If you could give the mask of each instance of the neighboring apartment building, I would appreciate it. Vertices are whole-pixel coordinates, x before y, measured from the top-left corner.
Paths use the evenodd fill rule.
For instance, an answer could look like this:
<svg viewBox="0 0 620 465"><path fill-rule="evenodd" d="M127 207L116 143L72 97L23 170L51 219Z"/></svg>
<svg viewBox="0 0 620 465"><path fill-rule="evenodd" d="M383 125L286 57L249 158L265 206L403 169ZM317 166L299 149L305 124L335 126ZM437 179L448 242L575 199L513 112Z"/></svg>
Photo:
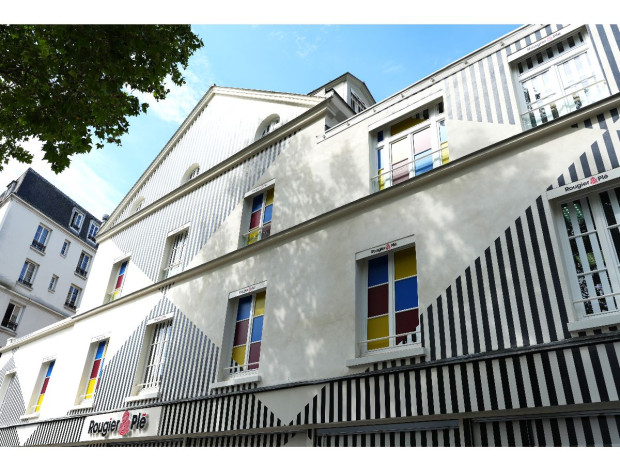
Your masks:
<svg viewBox="0 0 620 465"><path fill-rule="evenodd" d="M362 82L348 73L308 95L212 87L104 224L99 234L99 252L78 314L59 324L15 341L0 350L0 445L311 445L620 445L620 222L620 55L618 26L530 25L518 29L376 104Z"/></svg>
<svg viewBox="0 0 620 465"><path fill-rule="evenodd" d="M80 302L97 248L95 237L102 223L33 170L28 168L18 179L11 182L0 196L0 318L0 346L4 346L10 338L18 338L74 315Z"/></svg>

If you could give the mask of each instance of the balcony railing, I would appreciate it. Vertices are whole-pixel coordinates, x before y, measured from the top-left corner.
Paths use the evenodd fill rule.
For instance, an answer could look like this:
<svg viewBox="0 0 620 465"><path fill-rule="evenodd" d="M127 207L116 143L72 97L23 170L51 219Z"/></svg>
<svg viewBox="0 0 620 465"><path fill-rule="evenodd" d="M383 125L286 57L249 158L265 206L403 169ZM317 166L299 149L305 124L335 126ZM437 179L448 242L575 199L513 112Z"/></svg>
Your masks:
<svg viewBox="0 0 620 465"><path fill-rule="evenodd" d="M582 106L590 104L602 99L610 94L609 93L606 81L602 80L590 85L585 85L577 90L570 92L570 94L548 102L541 101L528 104L528 111L520 115L524 129L529 129L553 120L574 111L579 110Z"/></svg>
<svg viewBox="0 0 620 465"><path fill-rule="evenodd" d="M26 279L20 278L19 277L18 282L21 284L29 288L32 288L32 283Z"/></svg>
<svg viewBox="0 0 620 465"><path fill-rule="evenodd" d="M31 246L32 247L42 252L45 252L46 246L46 245L35 240L33 240Z"/></svg>
<svg viewBox="0 0 620 465"><path fill-rule="evenodd" d="M65 303L64 305L69 308L75 310L76 308L76 303L74 302L69 301L65 301Z"/></svg>
<svg viewBox="0 0 620 465"><path fill-rule="evenodd" d="M244 240L246 245L249 245L255 242L257 242L270 236L271 223L258 227L252 229L243 235Z"/></svg>
<svg viewBox="0 0 620 465"><path fill-rule="evenodd" d="M412 160L391 170L384 170L379 174L371 178L372 191L376 192L405 181L415 176L419 175L445 164L449 161L449 148L446 142L445 146L437 150L418 155Z"/></svg>
<svg viewBox="0 0 620 465"><path fill-rule="evenodd" d="M96 242L96 237L93 235L89 235L91 234L87 235L87 239L93 242Z"/></svg>
<svg viewBox="0 0 620 465"><path fill-rule="evenodd" d="M373 339L361 341L358 344L362 353L385 349L393 349L393 348L407 345L418 344L421 342L420 333L420 329L415 331ZM391 339L396 341L394 345L390 346ZM385 344L388 344L383 347L380 347Z"/></svg>
<svg viewBox="0 0 620 465"><path fill-rule="evenodd" d="M86 278L87 274L87 270L79 267L80 266L76 267L75 272L76 273L81 276L85 278Z"/></svg>
<svg viewBox="0 0 620 465"><path fill-rule="evenodd" d="M227 367L226 370L230 374L231 374L248 371L258 369L259 365L259 362L248 363L250 364L240 365L236 364L233 366Z"/></svg>
<svg viewBox="0 0 620 465"><path fill-rule="evenodd" d="M10 321L3 321L1 324L1 326L10 330L15 331L17 330L18 324L14 322Z"/></svg>

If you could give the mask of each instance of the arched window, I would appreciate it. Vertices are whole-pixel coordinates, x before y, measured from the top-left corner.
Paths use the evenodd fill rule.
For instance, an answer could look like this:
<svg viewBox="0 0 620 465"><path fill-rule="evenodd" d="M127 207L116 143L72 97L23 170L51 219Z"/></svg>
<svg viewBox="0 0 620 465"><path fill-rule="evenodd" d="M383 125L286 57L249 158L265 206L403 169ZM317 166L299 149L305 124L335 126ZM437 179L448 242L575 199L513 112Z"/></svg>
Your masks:
<svg viewBox="0 0 620 465"><path fill-rule="evenodd" d="M186 171L183 176L181 184L183 184L189 181L195 177L200 173L200 169L198 164L196 163L190 166Z"/></svg>
<svg viewBox="0 0 620 465"><path fill-rule="evenodd" d="M145 198L141 196L133 203L132 210L131 209L132 214L137 212L141 210L144 205L145 201Z"/></svg>
<svg viewBox="0 0 620 465"><path fill-rule="evenodd" d="M258 140L266 135L270 132L273 131L280 121L280 117L276 114L272 114L264 120L259 126L255 136L255 140Z"/></svg>

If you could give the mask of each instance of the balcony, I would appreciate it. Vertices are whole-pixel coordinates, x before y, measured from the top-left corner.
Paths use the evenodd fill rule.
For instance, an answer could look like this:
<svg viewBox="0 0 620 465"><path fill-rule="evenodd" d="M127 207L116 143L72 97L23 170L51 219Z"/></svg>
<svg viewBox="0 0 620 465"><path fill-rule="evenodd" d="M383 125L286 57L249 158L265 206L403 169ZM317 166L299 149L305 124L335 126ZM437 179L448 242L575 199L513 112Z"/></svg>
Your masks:
<svg viewBox="0 0 620 465"><path fill-rule="evenodd" d="M19 278L18 281L18 283L28 288L32 289L32 283L29 281L25 279Z"/></svg>
<svg viewBox="0 0 620 465"><path fill-rule="evenodd" d="M271 223L258 227L252 229L243 235L244 241L247 246L255 242L257 242L270 236Z"/></svg>
<svg viewBox="0 0 620 465"><path fill-rule="evenodd" d="M76 302L66 301L64 305L64 306L69 308L70 309L75 310L76 308Z"/></svg>
<svg viewBox="0 0 620 465"><path fill-rule="evenodd" d="M18 326L16 322L10 321L2 321L1 326L12 331L16 331L16 330Z"/></svg>
<svg viewBox="0 0 620 465"><path fill-rule="evenodd" d="M527 104L528 111L520 115L521 120L524 130L530 129L558 118L567 114L578 110L582 107L603 99L610 94L605 80L602 80L587 86L587 80L579 83L582 87L576 90L570 92L570 94L554 100L548 101L544 98Z"/></svg>
<svg viewBox="0 0 620 465"><path fill-rule="evenodd" d="M31 246L32 247L37 250L41 252L45 252L46 246L46 245L35 240L33 240Z"/></svg>

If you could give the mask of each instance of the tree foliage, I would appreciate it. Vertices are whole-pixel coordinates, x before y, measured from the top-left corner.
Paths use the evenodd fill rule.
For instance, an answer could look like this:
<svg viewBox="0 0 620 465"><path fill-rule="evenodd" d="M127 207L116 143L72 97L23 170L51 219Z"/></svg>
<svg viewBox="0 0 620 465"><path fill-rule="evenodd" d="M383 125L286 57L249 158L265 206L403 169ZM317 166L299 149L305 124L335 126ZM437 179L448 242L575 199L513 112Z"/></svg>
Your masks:
<svg viewBox="0 0 620 465"><path fill-rule="evenodd" d="M41 140L45 158L57 174L70 165L70 155L90 152L94 145L101 149L106 142L120 145L121 136L128 131L129 123L127 118L147 111L148 104L142 103L133 91L149 93L157 100L164 99L169 91L165 83L168 75L176 86L185 83L181 70L187 68L189 57L204 44L187 25L94 25L82 26L60 25L0 25L0 170L12 158L29 164L34 156L20 145L33 137Z"/></svg>

